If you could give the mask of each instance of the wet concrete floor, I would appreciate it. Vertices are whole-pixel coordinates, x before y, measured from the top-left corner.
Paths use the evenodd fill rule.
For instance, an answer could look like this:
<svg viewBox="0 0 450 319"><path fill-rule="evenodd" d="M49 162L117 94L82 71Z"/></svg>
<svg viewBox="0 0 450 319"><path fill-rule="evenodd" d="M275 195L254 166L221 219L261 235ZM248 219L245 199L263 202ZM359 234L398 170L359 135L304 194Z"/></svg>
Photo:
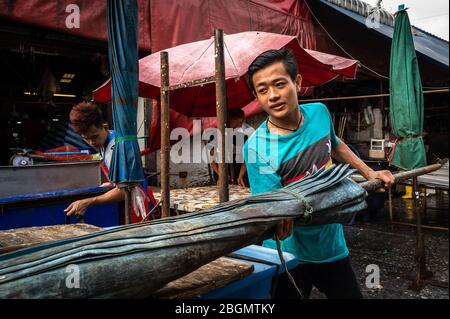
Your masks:
<svg viewBox="0 0 450 319"><path fill-rule="evenodd" d="M448 231L436 230L423 230L424 235L426 263L428 270L432 271L434 284L448 286L446 287L439 287L426 282L420 292L408 289L412 282L408 277L417 274L415 260L416 242L415 227L391 225L389 215L388 202L386 201L384 207L368 222L357 222L351 226L344 226L345 235L350 252L350 258L364 297L370 299L449 299L448 281L449 277L449 250ZM448 228L448 193L427 196L427 213L422 215L424 225L429 225ZM412 201L398 196L393 199L393 220L408 223L415 223ZM378 265L380 272L379 286L375 288L371 287L377 282L369 275L373 274L373 267L368 265ZM316 289L311 298L324 298ZM367 279L370 287L366 286Z"/></svg>

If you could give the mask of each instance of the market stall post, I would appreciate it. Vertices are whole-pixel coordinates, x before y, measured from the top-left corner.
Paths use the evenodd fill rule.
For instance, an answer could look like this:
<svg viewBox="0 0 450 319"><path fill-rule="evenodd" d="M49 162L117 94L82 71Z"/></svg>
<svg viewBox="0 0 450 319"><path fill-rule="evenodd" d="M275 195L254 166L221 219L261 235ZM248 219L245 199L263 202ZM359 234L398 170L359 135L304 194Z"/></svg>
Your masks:
<svg viewBox="0 0 450 319"><path fill-rule="evenodd" d="M170 215L170 182L169 178L170 152L170 148L169 129L170 131L169 122L169 95L170 91L169 84L169 58L167 52L164 51L160 53L161 61L161 150L160 154L161 188L162 218L169 217Z"/></svg>
<svg viewBox="0 0 450 319"><path fill-rule="evenodd" d="M219 190L219 202L225 202L229 200L228 173L226 159L226 150L225 145L226 137L227 115L227 97L225 77L224 46L223 30L217 28L214 33L215 41L214 40L215 48L215 72L216 94L216 107L217 127L219 131L218 138L218 153L219 157L218 160L219 180L218 184Z"/></svg>

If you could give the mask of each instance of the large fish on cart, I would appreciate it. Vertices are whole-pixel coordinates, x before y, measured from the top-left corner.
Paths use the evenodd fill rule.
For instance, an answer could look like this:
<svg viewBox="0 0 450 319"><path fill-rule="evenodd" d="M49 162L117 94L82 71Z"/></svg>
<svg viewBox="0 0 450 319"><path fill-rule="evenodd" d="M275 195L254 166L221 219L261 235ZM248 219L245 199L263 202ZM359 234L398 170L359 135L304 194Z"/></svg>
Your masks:
<svg viewBox="0 0 450 319"><path fill-rule="evenodd" d="M251 196L244 199L223 203L213 208L185 215L139 224L127 225L82 236L42 244L0 255L0 298L132 298L147 297L168 283L187 274L220 257L246 246L257 243L273 236L276 223L287 218L294 218L296 224L305 226L332 223L347 223L351 221L355 213L366 208L365 198L367 193L362 187L348 178L354 171L345 164L324 169L316 170L310 175L279 190ZM68 284L69 265L76 265L80 276L79 287Z"/></svg>

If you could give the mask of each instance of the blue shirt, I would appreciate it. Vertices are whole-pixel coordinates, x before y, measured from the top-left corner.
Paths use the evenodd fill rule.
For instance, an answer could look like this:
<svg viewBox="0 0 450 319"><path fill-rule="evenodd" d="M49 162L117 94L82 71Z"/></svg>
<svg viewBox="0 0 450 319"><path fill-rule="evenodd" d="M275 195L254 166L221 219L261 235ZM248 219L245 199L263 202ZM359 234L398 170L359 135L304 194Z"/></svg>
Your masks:
<svg viewBox="0 0 450 319"><path fill-rule="evenodd" d="M99 152L101 156L103 161L109 170L111 166L112 156L115 145L115 131L109 129L107 138L105 142L106 147L102 146L100 147Z"/></svg>
<svg viewBox="0 0 450 319"><path fill-rule="evenodd" d="M289 183L300 179L317 168L331 165L331 150L338 146L339 141L335 134L330 114L325 105L321 103L311 103L298 106L304 117L303 125L295 132L285 135L274 134L269 132L266 121L260 126L244 145L244 155L252 194L256 194L279 189ZM332 262L347 257L348 252L341 223L316 226L303 226L295 227L292 235L281 242L281 250L294 254L303 263L317 263ZM276 242L271 239L264 241L263 246L276 249Z"/></svg>

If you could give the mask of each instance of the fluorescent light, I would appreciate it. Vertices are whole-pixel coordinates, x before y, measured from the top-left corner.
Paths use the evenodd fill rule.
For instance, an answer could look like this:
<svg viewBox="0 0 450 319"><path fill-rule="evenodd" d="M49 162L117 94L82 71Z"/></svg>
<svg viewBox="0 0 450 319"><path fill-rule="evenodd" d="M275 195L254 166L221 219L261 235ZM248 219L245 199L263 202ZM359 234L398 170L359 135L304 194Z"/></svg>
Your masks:
<svg viewBox="0 0 450 319"><path fill-rule="evenodd" d="M54 94L53 95L53 96L58 97L73 97L73 98L77 96L72 94L66 94L56 93Z"/></svg>
<svg viewBox="0 0 450 319"><path fill-rule="evenodd" d="M73 79L75 76L75 74L67 73L65 73L62 78L69 79Z"/></svg>
<svg viewBox="0 0 450 319"><path fill-rule="evenodd" d="M73 98L77 97L77 96L73 94L68 94L57 93L53 94L53 96L58 97L68 97ZM36 96L37 94L38 93L27 92L23 92L24 95L31 95Z"/></svg>
<svg viewBox="0 0 450 319"><path fill-rule="evenodd" d="M62 83L70 83L71 81L71 79L63 78L59 81Z"/></svg>

